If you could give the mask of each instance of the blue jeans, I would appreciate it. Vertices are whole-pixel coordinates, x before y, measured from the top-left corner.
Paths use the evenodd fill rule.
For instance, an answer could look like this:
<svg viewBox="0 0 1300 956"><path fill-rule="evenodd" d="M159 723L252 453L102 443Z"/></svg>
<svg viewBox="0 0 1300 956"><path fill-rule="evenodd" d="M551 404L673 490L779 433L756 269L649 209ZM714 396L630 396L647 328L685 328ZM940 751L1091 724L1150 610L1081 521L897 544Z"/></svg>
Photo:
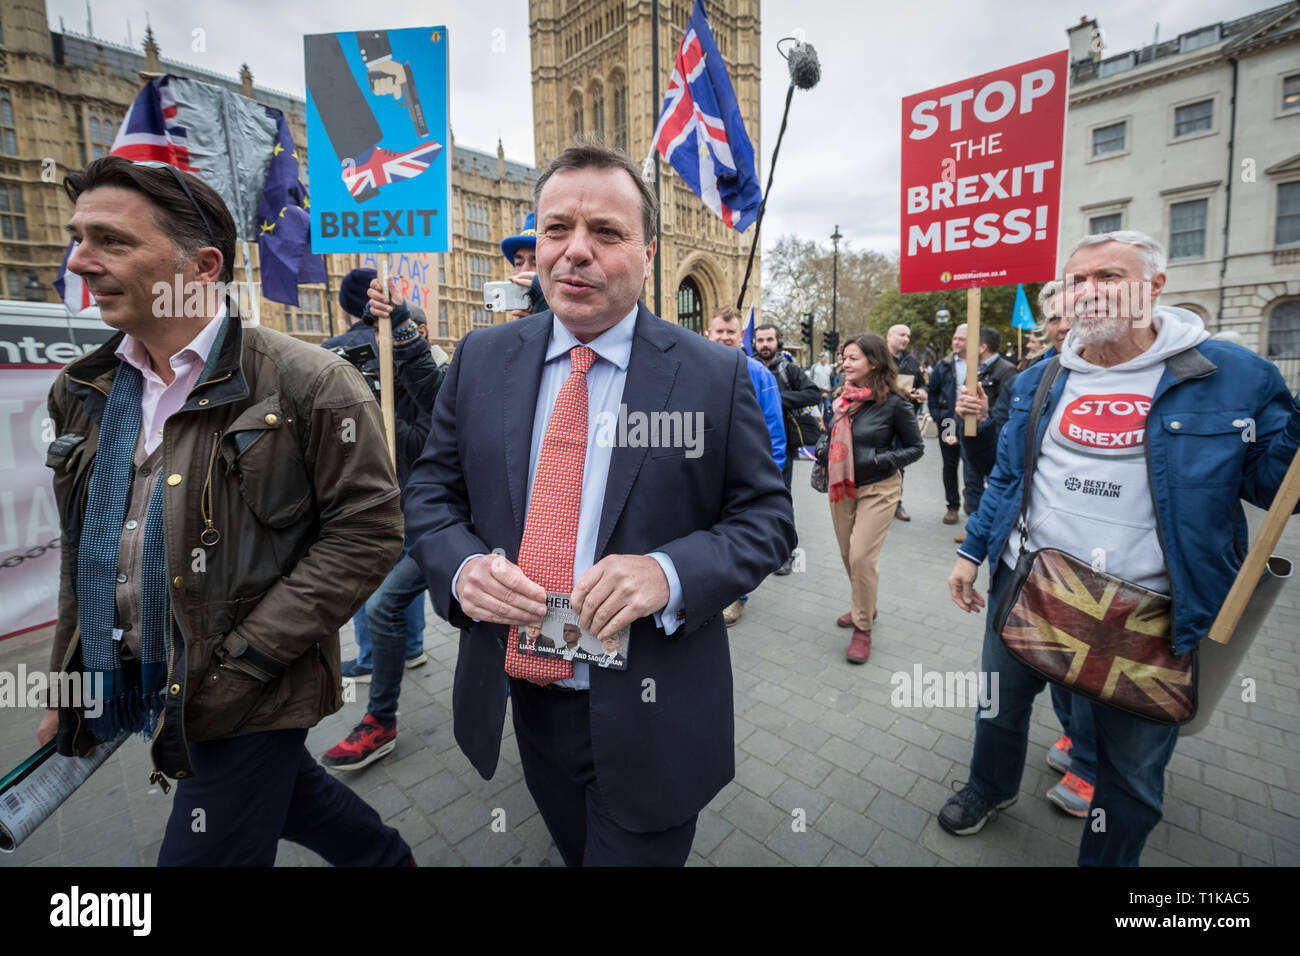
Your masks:
<svg viewBox="0 0 1300 956"><path fill-rule="evenodd" d="M366 603L365 609L372 645L373 667L367 712L382 723L391 724L395 719L407 652L407 608L417 598L422 602L427 585L415 560L404 550L394 567Z"/></svg>
<svg viewBox="0 0 1300 956"><path fill-rule="evenodd" d="M1061 724L1064 735L1070 738L1070 771L1089 783L1096 785L1096 738L1091 703L1085 698L1071 692L1056 684L1051 684L1050 691L1053 708Z"/></svg>
<svg viewBox="0 0 1300 956"><path fill-rule="evenodd" d="M1152 723L1076 697L1076 701L1088 704L1096 731L1097 769L1092 810L1085 820L1078 865L1136 866L1147 837L1161 819L1164 773L1178 739L1178 728ZM986 674L998 674L997 714L987 719L977 712L974 750L968 782L986 801L996 804L1018 795L1026 757L1032 701L1047 683L1010 656L992 627L997 608L1012 577L1008 567L998 560L992 582L983 646L982 667ZM1104 817L1096 816L1097 809L1104 810ZM1093 828L1104 825L1100 833Z"/></svg>
<svg viewBox="0 0 1300 956"><path fill-rule="evenodd" d="M426 622L423 594L419 594L408 604L405 610L406 644L405 655L407 659L416 657L423 652L423 634ZM355 639L358 647L357 662L359 667L373 670L372 647L366 615L366 609L364 604L354 616Z"/></svg>

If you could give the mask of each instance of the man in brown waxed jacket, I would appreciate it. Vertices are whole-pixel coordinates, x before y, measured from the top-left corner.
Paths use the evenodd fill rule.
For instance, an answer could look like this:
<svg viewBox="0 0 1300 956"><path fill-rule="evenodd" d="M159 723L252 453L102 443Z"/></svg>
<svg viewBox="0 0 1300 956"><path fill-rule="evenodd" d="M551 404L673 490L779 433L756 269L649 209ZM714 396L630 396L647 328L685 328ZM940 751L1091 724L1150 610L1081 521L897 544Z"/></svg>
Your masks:
<svg viewBox="0 0 1300 956"><path fill-rule="evenodd" d="M67 366L50 391L49 409L56 435L48 454L62 526L62 577L51 670L85 673L104 698L89 709L69 705L47 713L38 735L66 754L83 753L96 741L139 731L152 736L153 782L179 781L158 865L271 865L279 838L294 840L337 864L390 865L411 862L409 847L372 809L315 763L304 747L307 730L342 705L338 630L392 567L401 549L403 516L377 404L358 372L332 354L263 327L243 328L223 292L232 275L235 225L219 195L199 180L168 166L107 157L68 177L65 188L77 207L68 229L79 244L67 263L96 296L104 322L120 332L102 347ZM191 826L201 808L205 826Z"/></svg>

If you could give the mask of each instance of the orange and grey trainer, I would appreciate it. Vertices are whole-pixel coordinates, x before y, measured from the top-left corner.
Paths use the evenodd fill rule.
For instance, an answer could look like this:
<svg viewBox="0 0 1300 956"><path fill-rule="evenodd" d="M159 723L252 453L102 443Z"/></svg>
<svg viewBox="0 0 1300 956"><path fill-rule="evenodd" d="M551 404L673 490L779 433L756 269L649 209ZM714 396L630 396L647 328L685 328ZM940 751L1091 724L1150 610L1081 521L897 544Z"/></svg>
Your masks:
<svg viewBox="0 0 1300 956"><path fill-rule="evenodd" d="M1093 799L1094 786L1073 773L1068 773L1046 793L1046 798L1069 815L1082 818L1087 816Z"/></svg>
<svg viewBox="0 0 1300 956"><path fill-rule="evenodd" d="M1072 742L1068 735L1062 735L1047 752L1047 763L1053 769L1062 774L1070 772L1071 758Z"/></svg>

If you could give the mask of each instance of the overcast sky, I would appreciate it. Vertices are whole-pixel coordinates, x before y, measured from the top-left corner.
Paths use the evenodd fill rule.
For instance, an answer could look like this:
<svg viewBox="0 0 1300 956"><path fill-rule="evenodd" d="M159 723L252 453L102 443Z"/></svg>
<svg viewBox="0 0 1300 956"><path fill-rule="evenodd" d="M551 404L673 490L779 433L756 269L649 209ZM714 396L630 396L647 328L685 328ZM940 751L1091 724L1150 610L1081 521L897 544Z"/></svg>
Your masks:
<svg viewBox="0 0 1300 956"><path fill-rule="evenodd" d="M900 99L907 95L1066 48L1065 30L1085 14L1098 20L1110 56L1150 43L1158 23L1160 39L1274 6L1265 0L1083 0L1067 4L1030 0L939 0L863 4L857 0L763 0L763 70L761 164L765 184L789 77L774 44L799 29L818 50L824 73L817 89L796 93L763 228L765 246L784 233L825 241L836 224L852 246L889 251L898 247ZM258 84L303 96L302 33L447 25L451 43L452 124L460 144L491 152L500 136L508 158L535 163L532 128L527 0L456 0L438 5L418 0L389 0L372 12L349 0L204 0L90 0L95 36L120 43L127 42L128 22L135 47L140 48L148 14L164 57L234 76L247 61ZM69 31L86 31L86 0L46 0L52 28L57 29L61 14ZM195 30L204 30L205 51L195 52Z"/></svg>

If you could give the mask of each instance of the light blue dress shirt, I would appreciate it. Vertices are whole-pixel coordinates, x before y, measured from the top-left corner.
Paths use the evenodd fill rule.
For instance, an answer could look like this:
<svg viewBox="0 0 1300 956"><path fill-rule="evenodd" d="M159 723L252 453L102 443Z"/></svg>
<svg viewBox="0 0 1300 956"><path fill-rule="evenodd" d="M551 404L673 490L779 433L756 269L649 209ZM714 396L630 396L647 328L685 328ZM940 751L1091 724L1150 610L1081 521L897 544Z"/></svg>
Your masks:
<svg viewBox="0 0 1300 956"><path fill-rule="evenodd" d="M955 395L960 398L960 387L965 384L967 363L964 358L957 357L954 362L954 369L956 377ZM978 368L980 372L986 371L991 364L996 360L997 355L995 354L990 356L979 364Z"/></svg>
<svg viewBox="0 0 1300 956"><path fill-rule="evenodd" d="M613 446L595 439L604 412L617 420L633 343L638 307L634 307L621 321L587 344L599 356L586 375L588 391L588 440L575 548L573 578L575 585L593 565ZM530 499L541 446L558 393L571 371L570 350L583 344L554 316L535 406L530 452L528 494ZM670 557L660 551L648 555L658 562L669 584L669 599L664 608L654 614L655 623L671 636L683 622L677 616L682 604L681 583ZM584 690L589 687L589 663L574 660L574 677L556 684ZM464 561L453 579L453 595L458 597L457 584ZM635 647L629 646L629 656L635 655Z"/></svg>

